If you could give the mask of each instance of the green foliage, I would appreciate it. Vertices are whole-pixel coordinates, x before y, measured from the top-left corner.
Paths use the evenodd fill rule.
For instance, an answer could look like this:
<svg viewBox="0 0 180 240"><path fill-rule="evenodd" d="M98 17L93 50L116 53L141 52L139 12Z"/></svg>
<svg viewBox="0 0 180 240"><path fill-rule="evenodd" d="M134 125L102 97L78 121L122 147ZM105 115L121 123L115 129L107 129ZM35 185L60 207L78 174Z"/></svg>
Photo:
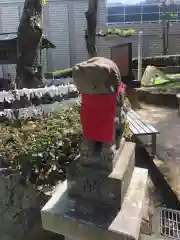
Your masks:
<svg viewBox="0 0 180 240"><path fill-rule="evenodd" d="M54 185L59 180L64 180L66 176L66 169L68 165L79 153L79 145L82 140L82 134L80 120L80 108L78 104L68 109L63 110L42 116L41 118L37 119L18 120L0 124L0 130L1 134L0 139L0 156L2 156L4 160L4 167L20 171L22 175L22 179L25 181L29 180L36 185ZM131 136L128 124L126 122L124 134L125 138L129 140Z"/></svg>
<svg viewBox="0 0 180 240"><path fill-rule="evenodd" d="M127 111L132 107L130 102L128 98L126 97L125 96L124 105L126 111Z"/></svg>
<svg viewBox="0 0 180 240"><path fill-rule="evenodd" d="M122 37L128 37L133 35L136 34L136 30L132 29L125 29L113 28L109 28L105 30L101 30L98 34L97 32L97 36L103 37L105 36L112 35L116 35Z"/></svg>
<svg viewBox="0 0 180 240"><path fill-rule="evenodd" d="M126 36L130 36L136 33L136 30L134 29L125 29L113 28L109 28L108 27L107 32L109 35L113 34L111 35L115 34L113 35Z"/></svg>
<svg viewBox="0 0 180 240"><path fill-rule="evenodd" d="M53 72L48 72L44 74L44 77L47 78L55 78L53 79L63 78L72 77L72 68L66 68L68 69L58 70L57 70Z"/></svg>
<svg viewBox="0 0 180 240"><path fill-rule="evenodd" d="M129 127L129 123L130 122L126 121L125 122L124 134L126 141L131 141L132 139L132 132L131 132Z"/></svg>
<svg viewBox="0 0 180 240"><path fill-rule="evenodd" d="M6 165L11 168L16 169L20 169L25 179L29 178L33 183L40 184L44 183L52 184L56 181L65 177L66 165L73 160L76 155L78 154L79 144L82 138L79 116L79 107L75 106L67 110L63 110L59 113L54 113L46 115L39 119L30 119L23 121L19 120L11 123L5 123L0 125L1 134L0 141L0 153L6 160Z"/></svg>

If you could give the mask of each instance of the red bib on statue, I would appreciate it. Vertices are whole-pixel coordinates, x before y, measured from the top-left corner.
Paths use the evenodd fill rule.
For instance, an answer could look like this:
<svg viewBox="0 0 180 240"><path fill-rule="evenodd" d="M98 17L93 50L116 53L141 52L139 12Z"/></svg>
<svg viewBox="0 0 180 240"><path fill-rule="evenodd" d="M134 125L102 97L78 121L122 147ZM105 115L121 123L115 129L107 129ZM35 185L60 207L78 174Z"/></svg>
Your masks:
<svg viewBox="0 0 180 240"><path fill-rule="evenodd" d="M82 100L81 107L81 114L80 114L83 133L85 139L92 141L99 141L109 143L113 141L114 137L114 122L116 107L116 98L117 94L115 93L116 94L106 95L94 95L82 94L81 96Z"/></svg>

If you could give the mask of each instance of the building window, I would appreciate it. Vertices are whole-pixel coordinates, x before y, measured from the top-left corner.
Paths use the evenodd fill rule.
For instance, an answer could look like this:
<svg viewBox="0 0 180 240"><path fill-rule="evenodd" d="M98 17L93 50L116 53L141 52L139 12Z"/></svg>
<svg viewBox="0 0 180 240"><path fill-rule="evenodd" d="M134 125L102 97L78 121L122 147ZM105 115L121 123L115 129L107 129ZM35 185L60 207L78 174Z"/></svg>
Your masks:
<svg viewBox="0 0 180 240"><path fill-rule="evenodd" d="M126 15L125 16L125 22L129 23L134 22L141 22L141 14L128 14Z"/></svg>
<svg viewBox="0 0 180 240"><path fill-rule="evenodd" d="M124 7L111 7L109 8L108 9L108 15L113 15L116 14L114 15L119 14L124 14Z"/></svg>
<svg viewBox="0 0 180 240"><path fill-rule="evenodd" d="M125 9L125 14L137 14L141 13L141 6L127 6Z"/></svg>
<svg viewBox="0 0 180 240"><path fill-rule="evenodd" d="M110 22L116 23L121 22L119 23L126 21L124 19L124 15L108 15L108 22L112 23Z"/></svg>
<svg viewBox="0 0 180 240"><path fill-rule="evenodd" d="M128 6L112 7L108 7L108 13L107 22L111 24L116 23L133 23L154 22L158 22L163 19L162 18L162 8L158 5L153 4L149 5L142 5ZM170 12L174 13L174 17L171 19L172 23L174 21L180 21L180 5L174 4L169 6L168 7L168 12Z"/></svg>
<svg viewBox="0 0 180 240"><path fill-rule="evenodd" d="M159 13L159 6L157 5L146 5L148 6L144 5L146 6L142 6L142 14L146 13L144 14L149 13L147 14L154 13Z"/></svg>
<svg viewBox="0 0 180 240"><path fill-rule="evenodd" d="M149 14L142 14L142 22L158 22L160 20L159 15L159 13L151 13Z"/></svg>

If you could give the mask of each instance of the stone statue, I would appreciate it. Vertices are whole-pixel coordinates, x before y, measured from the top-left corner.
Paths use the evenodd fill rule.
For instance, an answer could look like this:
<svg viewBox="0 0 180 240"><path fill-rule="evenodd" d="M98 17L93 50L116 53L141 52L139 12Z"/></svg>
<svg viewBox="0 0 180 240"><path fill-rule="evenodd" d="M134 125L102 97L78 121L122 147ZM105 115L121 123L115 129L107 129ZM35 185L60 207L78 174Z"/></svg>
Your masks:
<svg viewBox="0 0 180 240"><path fill-rule="evenodd" d="M76 65L73 69L73 77L76 85L81 95L81 121L84 139L81 147L81 151L80 155L82 164L87 166L91 165L97 168L107 170L112 170L112 162L115 157L116 153L120 146L124 129L124 122L125 118L123 110L123 105L124 93L119 91L124 89L120 88L121 84L121 78L119 70L116 64L111 60L101 57L95 57Z"/></svg>
<svg viewBox="0 0 180 240"><path fill-rule="evenodd" d="M42 5L41 0L25 0L23 12L18 29L18 45L17 49L18 53L17 61L16 80L17 88L35 88L42 83L41 67L38 63L38 58L40 54L40 47L42 36L41 20L42 10Z"/></svg>

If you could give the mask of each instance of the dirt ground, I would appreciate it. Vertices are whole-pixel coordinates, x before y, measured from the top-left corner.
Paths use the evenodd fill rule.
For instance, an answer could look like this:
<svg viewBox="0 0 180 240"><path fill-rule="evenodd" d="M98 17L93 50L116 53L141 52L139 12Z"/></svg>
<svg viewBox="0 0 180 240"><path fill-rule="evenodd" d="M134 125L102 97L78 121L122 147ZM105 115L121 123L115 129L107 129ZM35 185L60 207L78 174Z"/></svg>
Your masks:
<svg viewBox="0 0 180 240"><path fill-rule="evenodd" d="M177 110L173 109L158 107L150 105L141 104L141 109L137 111L143 121L147 122L153 125L160 133L157 140L157 154L156 165L158 165L171 187L176 193L180 200L180 117Z"/></svg>

